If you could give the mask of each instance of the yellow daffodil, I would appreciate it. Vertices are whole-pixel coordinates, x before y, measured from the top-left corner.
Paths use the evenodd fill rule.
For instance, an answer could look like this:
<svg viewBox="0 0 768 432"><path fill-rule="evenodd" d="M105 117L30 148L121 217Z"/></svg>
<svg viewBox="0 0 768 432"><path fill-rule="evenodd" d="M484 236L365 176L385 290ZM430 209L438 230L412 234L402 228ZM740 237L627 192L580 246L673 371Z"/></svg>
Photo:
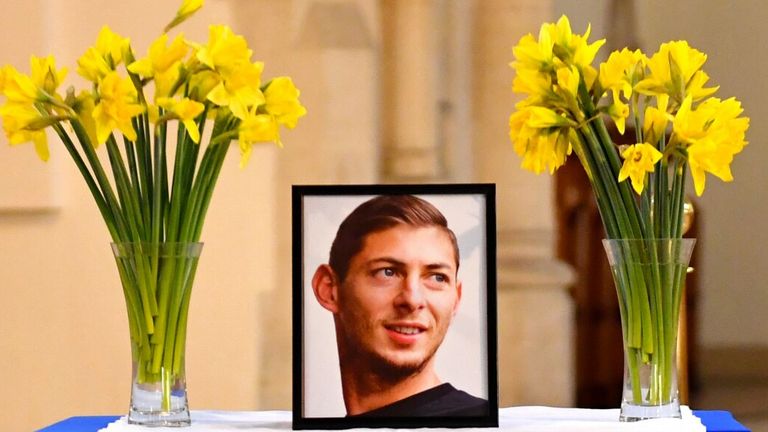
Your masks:
<svg viewBox="0 0 768 432"><path fill-rule="evenodd" d="M274 142L282 146L279 135L279 130L278 125L273 116L266 114L258 114L255 109L250 109L239 125L238 134L239 145L241 152L240 168L244 167L250 158L252 147L255 143L270 142Z"/></svg>
<svg viewBox="0 0 768 432"><path fill-rule="evenodd" d="M73 107L78 119L85 129L91 143L91 145L96 146L98 142L96 123L93 113L95 108L95 101L92 92L83 90L78 95L73 106Z"/></svg>
<svg viewBox="0 0 768 432"><path fill-rule="evenodd" d="M5 84L8 72L6 71L11 67L7 65L0 67L0 94L4 94Z"/></svg>
<svg viewBox="0 0 768 432"><path fill-rule="evenodd" d="M201 8L202 8L204 4L204 0L184 0L181 6L173 19L170 23L165 26L164 32L170 31L171 29L185 21Z"/></svg>
<svg viewBox="0 0 768 432"><path fill-rule="evenodd" d="M101 54L104 58L108 60L113 68L124 61L125 58L130 46L130 39L113 32L108 26L103 26L97 38L95 45L96 51Z"/></svg>
<svg viewBox="0 0 768 432"><path fill-rule="evenodd" d="M31 61L31 78L36 87L40 88L48 94L52 96L56 94L57 89L67 75L67 68L57 70L53 56L50 55L46 57L40 57L32 56Z"/></svg>
<svg viewBox="0 0 768 432"><path fill-rule="evenodd" d="M671 116L667 112L669 96L665 94L657 95L657 107L647 106L645 112L643 120L643 136L646 141L652 143L658 143L664 135Z"/></svg>
<svg viewBox="0 0 768 432"><path fill-rule="evenodd" d="M84 54L78 59L78 74L91 81L96 82L113 70L124 60L130 48L130 40L115 33L108 26L104 26L101 30L97 38L96 44L92 47L88 48Z"/></svg>
<svg viewBox="0 0 768 432"><path fill-rule="evenodd" d="M618 93L614 93L613 98L613 104L608 107L608 113L611 118L614 122L620 134L624 134L625 128L626 120L630 114L629 105L623 102L618 95Z"/></svg>
<svg viewBox="0 0 768 432"><path fill-rule="evenodd" d="M94 108L93 115L96 124L97 140L96 145L101 144L106 141L114 129L119 129L128 140L135 141L137 136L130 119L144 111L144 107L136 102L137 92L129 78L122 78L114 71L107 74L100 82L98 86L99 103Z"/></svg>
<svg viewBox="0 0 768 432"><path fill-rule="evenodd" d="M187 54L189 50L188 46L185 41L183 35L179 35L168 45L168 34L163 34L150 45L147 57L143 58L132 63L128 66L128 70L145 78L154 78L155 86L155 98L162 97L172 96L170 93L180 74L179 70L182 64L182 61Z"/></svg>
<svg viewBox="0 0 768 432"><path fill-rule="evenodd" d="M544 111L545 109L538 107L527 107L514 113L510 118L510 137L514 145L515 152L523 158L521 166L538 174L548 168L551 173L564 164L567 157L571 152L571 146L566 129L550 128L546 126L542 128L534 127L534 125L543 125L561 122L557 118L545 119L552 116L564 118L555 113Z"/></svg>
<svg viewBox="0 0 768 432"><path fill-rule="evenodd" d="M2 118L4 131L11 145L16 145L28 142L32 142L39 158L44 161L49 160L49 151L47 143L47 138L44 128L51 123L42 122L39 127L34 125L41 119L41 113L30 104L22 104L8 103L0 109L0 115Z"/></svg>
<svg viewBox="0 0 768 432"><path fill-rule="evenodd" d="M567 134L559 131L547 133L542 133L529 140L526 144L525 152L521 155L523 158L521 165L523 168L538 174L547 169L551 175L558 168L564 164L567 157L571 152L571 148Z"/></svg>
<svg viewBox="0 0 768 432"><path fill-rule="evenodd" d="M638 195L642 194L644 188L645 178L646 174L654 171L654 166L662 157L662 153L657 150L654 146L647 143L641 143L628 146L621 154L624 162L620 170L618 179L620 183L628 178L631 179L632 186Z"/></svg>
<svg viewBox="0 0 768 432"><path fill-rule="evenodd" d="M543 74L539 71L535 70L522 69L517 71L513 83L513 91L530 95L536 98L540 101L543 100L552 94L552 80L549 74Z"/></svg>
<svg viewBox="0 0 768 432"><path fill-rule="evenodd" d="M38 88L30 77L9 66L5 67L5 77L3 89L3 94L9 102L20 104L31 104L37 101L41 100L42 96L39 91Z"/></svg>
<svg viewBox="0 0 768 432"><path fill-rule="evenodd" d="M687 96L673 121L673 131L675 139L687 147L688 160L696 192L699 196L704 192L706 179L705 173L709 172L727 183L733 179L730 168L733 156L741 151L747 143L745 139L745 134L749 124L749 119L745 117L738 117L742 111L741 105L736 99L732 98L722 101L716 98L710 98L701 103L695 110L691 108L692 96Z"/></svg>
<svg viewBox="0 0 768 432"><path fill-rule="evenodd" d="M247 111L249 107L262 105L265 101L265 97L260 88L260 78L263 67L263 63L258 62L256 63L247 63L239 65L232 73L215 87L211 91L206 98L218 106L227 106L237 118L244 119Z"/></svg>
<svg viewBox="0 0 768 432"><path fill-rule="evenodd" d="M643 65L647 60L640 50L631 51L625 48L620 51L615 51L610 54L607 61L601 64L599 68L599 81L603 90L611 90L615 93L621 92L625 99L629 99L632 93L633 85L641 78L638 74L638 65Z"/></svg>
<svg viewBox="0 0 768 432"><path fill-rule="evenodd" d="M527 141L537 134L537 130L528 125L528 121L531 115L531 111L527 109L519 109L510 116L509 123L510 130L509 134L510 138L514 145L516 152L520 155L524 154Z"/></svg>
<svg viewBox="0 0 768 432"><path fill-rule="evenodd" d="M530 112L530 117L527 122L530 127L539 129L544 128L569 126L570 127L577 126L573 121L558 113L548 108L536 106L532 106L527 108Z"/></svg>
<svg viewBox="0 0 768 432"><path fill-rule="evenodd" d="M575 65L581 69L585 69L590 67L600 47L605 43L605 39L598 40L590 44L587 41L591 32L590 24L583 35L575 34L572 32L569 20L564 14L556 24L545 24L542 28L541 33L549 32L549 38L554 42L553 51L556 56L567 65Z"/></svg>
<svg viewBox="0 0 768 432"><path fill-rule="evenodd" d="M662 44L658 52L651 57L647 63L651 73L635 86L635 90L643 94L654 95L666 93L679 105L687 95L692 95L695 101L710 95L716 91L718 87L708 88L703 87L709 77L701 70L708 56L689 46L686 41L674 41Z"/></svg>
<svg viewBox="0 0 768 432"><path fill-rule="evenodd" d="M228 78L234 71L244 64L250 64L250 60L252 53L243 37L239 35L235 35L228 26L220 25L214 25L209 27L209 40L206 45L197 47L196 57L201 63L218 72L225 78Z"/></svg>
<svg viewBox="0 0 768 432"><path fill-rule="evenodd" d="M77 61L78 65L77 73L81 76L92 82L96 82L104 76L108 74L113 69L106 60L94 47L90 47L86 51Z"/></svg>
<svg viewBox="0 0 768 432"><path fill-rule="evenodd" d="M180 100L176 100L171 98L160 98L156 101L160 107L164 108L171 117L176 118L182 122L186 129L190 137L195 143L199 143L200 139L200 133L195 120L200 113L204 110L204 105L188 98L184 98Z"/></svg>
<svg viewBox="0 0 768 432"><path fill-rule="evenodd" d="M268 113L274 116L277 123L292 129L296 126L298 119L306 114L306 108L302 106L299 100L300 92L289 77L279 77L270 81L264 90L265 104L265 108Z"/></svg>
<svg viewBox="0 0 768 432"><path fill-rule="evenodd" d="M545 71L550 70L553 66L553 42L548 32L541 31L538 40L531 34L527 34L520 39L518 43L512 50L516 60L510 64L517 72L528 69L534 71Z"/></svg>
<svg viewBox="0 0 768 432"><path fill-rule="evenodd" d="M558 68L556 72L558 87L563 90L573 100L577 99L578 95L578 90L580 79L580 75L577 68L574 66L569 67L564 67Z"/></svg>

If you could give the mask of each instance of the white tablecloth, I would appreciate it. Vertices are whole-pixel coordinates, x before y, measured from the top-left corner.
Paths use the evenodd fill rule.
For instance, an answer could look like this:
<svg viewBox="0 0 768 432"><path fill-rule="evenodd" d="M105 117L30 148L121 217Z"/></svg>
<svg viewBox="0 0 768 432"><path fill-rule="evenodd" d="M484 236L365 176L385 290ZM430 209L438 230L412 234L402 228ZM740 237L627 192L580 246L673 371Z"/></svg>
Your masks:
<svg viewBox="0 0 768 432"><path fill-rule="evenodd" d="M590 409L535 407L527 407L500 408L499 424L501 430L517 432L561 432L565 431L604 432L614 431L621 432L640 432L644 431L663 432L705 432L706 430L698 418L694 416L688 406L681 407L683 419L667 419L649 420L631 423L622 423L618 421L619 409ZM291 431L291 412L287 411L191 411L192 427L183 429L173 428L147 428L127 424L125 416L100 430L107 432L137 432L142 431L163 432L270 431ZM457 429L432 429L436 430L455 431ZM392 429L376 429L382 432ZM476 429L481 432L489 429Z"/></svg>

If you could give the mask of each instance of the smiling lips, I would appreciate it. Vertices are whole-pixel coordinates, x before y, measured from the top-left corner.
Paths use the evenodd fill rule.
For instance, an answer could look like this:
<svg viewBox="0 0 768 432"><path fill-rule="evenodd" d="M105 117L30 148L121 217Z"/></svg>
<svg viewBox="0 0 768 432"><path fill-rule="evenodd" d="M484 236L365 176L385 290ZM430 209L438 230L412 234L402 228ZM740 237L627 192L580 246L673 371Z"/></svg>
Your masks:
<svg viewBox="0 0 768 432"><path fill-rule="evenodd" d="M421 324L415 323L396 323L392 324L388 324L384 326L390 338L396 343L404 345L409 345L415 343L419 338L419 336L427 331L427 327Z"/></svg>

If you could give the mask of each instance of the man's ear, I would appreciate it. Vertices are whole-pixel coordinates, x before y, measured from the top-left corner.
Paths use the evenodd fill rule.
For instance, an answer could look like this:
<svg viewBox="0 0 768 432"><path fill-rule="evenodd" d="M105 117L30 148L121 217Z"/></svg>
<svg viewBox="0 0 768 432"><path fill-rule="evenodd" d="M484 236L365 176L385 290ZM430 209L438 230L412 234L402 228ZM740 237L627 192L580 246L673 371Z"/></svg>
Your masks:
<svg viewBox="0 0 768 432"><path fill-rule="evenodd" d="M335 273L331 267L326 264L322 264L316 270L312 279L312 285L315 296L321 306L333 313L338 312L338 283Z"/></svg>
<svg viewBox="0 0 768 432"><path fill-rule="evenodd" d="M458 281L456 286L457 288L457 297L452 313L452 317L453 315L454 317L458 310L459 306L461 302L462 292L462 282Z"/></svg>

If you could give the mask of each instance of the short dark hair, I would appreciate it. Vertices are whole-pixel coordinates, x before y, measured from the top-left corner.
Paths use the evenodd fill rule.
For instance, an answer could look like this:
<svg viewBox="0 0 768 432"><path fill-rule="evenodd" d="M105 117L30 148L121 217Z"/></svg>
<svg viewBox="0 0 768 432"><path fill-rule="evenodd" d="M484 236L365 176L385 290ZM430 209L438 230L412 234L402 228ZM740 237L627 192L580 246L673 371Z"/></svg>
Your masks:
<svg viewBox="0 0 768 432"><path fill-rule="evenodd" d="M340 283L344 281L352 258L362 250L365 238L369 234L382 231L398 225L407 225L417 227L423 227L436 226L441 228L448 234L453 248L457 271L459 266L459 249L455 234L448 227L447 221L443 214L429 202L412 195L381 195L364 202L349 214L340 225L330 251L329 264L339 279Z"/></svg>

